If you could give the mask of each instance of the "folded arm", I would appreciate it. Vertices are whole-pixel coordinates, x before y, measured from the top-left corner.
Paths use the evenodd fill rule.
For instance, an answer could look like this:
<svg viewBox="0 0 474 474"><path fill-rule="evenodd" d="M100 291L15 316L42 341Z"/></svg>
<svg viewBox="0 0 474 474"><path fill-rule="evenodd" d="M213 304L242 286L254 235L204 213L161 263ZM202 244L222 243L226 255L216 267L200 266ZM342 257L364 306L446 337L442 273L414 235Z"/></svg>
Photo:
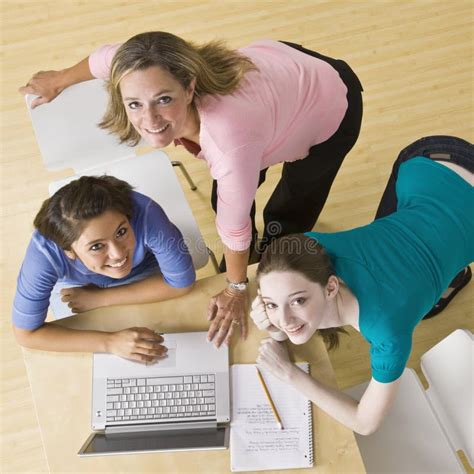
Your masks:
<svg viewBox="0 0 474 474"><path fill-rule="evenodd" d="M62 301L68 304L72 311L76 313L88 311L96 308L117 305L149 303L161 301L178 297L188 293L194 284L181 288L176 288L171 286L166 283L161 275L154 275L138 282L113 287L101 288L94 286L74 287L61 290Z"/></svg>

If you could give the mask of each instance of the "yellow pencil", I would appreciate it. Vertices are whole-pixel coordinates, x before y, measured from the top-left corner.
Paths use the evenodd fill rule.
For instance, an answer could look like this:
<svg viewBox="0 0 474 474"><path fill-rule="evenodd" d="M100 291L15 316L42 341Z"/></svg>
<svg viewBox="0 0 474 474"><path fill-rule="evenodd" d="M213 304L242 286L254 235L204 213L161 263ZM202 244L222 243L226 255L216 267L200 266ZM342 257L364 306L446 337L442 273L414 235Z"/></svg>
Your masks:
<svg viewBox="0 0 474 474"><path fill-rule="evenodd" d="M258 377L261 383L267 398L269 402L280 429L283 430L283 425L279 415L272 399L262 375L257 366L256 365L256 369Z"/></svg>

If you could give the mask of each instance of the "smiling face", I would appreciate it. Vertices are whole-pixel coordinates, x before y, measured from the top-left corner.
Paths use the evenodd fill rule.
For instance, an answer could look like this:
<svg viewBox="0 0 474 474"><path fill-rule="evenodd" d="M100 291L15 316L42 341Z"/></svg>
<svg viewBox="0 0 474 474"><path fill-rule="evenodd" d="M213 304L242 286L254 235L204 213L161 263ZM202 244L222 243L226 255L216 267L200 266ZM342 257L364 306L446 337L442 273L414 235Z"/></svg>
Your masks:
<svg viewBox="0 0 474 474"><path fill-rule="evenodd" d="M325 317L329 314L331 301L335 295L319 284L312 282L299 273L290 271L274 271L259 277L260 291L266 308L267 314L272 324L287 334L291 342L295 344L302 344L308 341L320 326Z"/></svg>
<svg viewBox="0 0 474 474"><path fill-rule="evenodd" d="M99 216L88 221L81 235L72 245L72 249L64 251L70 259L78 258L88 269L96 273L117 279L127 276L132 268L134 250L136 241L134 232L126 216L118 212L109 210Z"/></svg>
<svg viewBox="0 0 474 474"><path fill-rule="evenodd" d="M120 83L120 89L124 105L128 118L138 133L154 148L161 148L170 144L174 139L183 137L190 138L199 132L199 124L191 105L194 92L194 80L186 90L168 71L156 66L145 69L131 72L123 77Z"/></svg>

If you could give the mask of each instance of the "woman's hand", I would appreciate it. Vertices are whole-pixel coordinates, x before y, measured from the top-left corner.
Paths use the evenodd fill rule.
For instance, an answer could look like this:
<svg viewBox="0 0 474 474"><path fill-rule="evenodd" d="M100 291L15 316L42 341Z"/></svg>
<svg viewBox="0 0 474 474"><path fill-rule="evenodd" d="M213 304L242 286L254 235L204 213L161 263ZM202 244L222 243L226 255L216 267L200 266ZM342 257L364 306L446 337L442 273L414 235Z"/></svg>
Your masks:
<svg viewBox="0 0 474 474"><path fill-rule="evenodd" d="M108 305L103 298L104 294L104 289L91 285L90 286L65 288L60 291L61 295L61 301L65 302L74 313L80 313Z"/></svg>
<svg viewBox="0 0 474 474"><path fill-rule="evenodd" d="M19 92L24 95L29 94L34 94L40 96L32 101L31 106L32 109L42 104L52 101L66 88L74 84L94 79L89 66L89 58L87 57L76 64L70 67L57 71L52 70L48 71L40 71L33 75L26 85L19 88Z"/></svg>
<svg viewBox="0 0 474 474"><path fill-rule="evenodd" d="M262 299L260 294L260 290L258 290L257 295L252 304L251 308L250 315L253 321L259 330L266 330L273 339L277 341L283 341L288 339L287 335L272 324L267 314L265 305Z"/></svg>
<svg viewBox="0 0 474 474"><path fill-rule="evenodd" d="M63 77L63 71L56 71L52 70L50 71L40 71L33 75L32 77L25 86L19 88L19 92L24 95L28 94L32 94L40 96L32 100L31 107L33 109L39 105L50 102L60 94L65 88Z"/></svg>
<svg viewBox="0 0 474 474"><path fill-rule="evenodd" d="M258 356L256 361L259 366L285 382L289 382L291 378L291 375L295 369L297 370L296 366L290 361L286 344L281 342L276 341L271 338L266 338L261 341L259 349Z"/></svg>
<svg viewBox="0 0 474 474"><path fill-rule="evenodd" d="M115 354L121 357L146 363L154 362L165 356L168 349L161 344L164 338L149 328L140 327L131 328L111 333L108 338L107 345L107 352Z"/></svg>
<svg viewBox="0 0 474 474"><path fill-rule="evenodd" d="M247 319L246 315L248 298L247 291L240 291L227 288L212 298L211 299L208 308L208 320L212 321L208 333L208 341L213 341L215 336L214 345L219 348L223 341L228 346L236 326L240 327L241 336L244 340L247 335Z"/></svg>

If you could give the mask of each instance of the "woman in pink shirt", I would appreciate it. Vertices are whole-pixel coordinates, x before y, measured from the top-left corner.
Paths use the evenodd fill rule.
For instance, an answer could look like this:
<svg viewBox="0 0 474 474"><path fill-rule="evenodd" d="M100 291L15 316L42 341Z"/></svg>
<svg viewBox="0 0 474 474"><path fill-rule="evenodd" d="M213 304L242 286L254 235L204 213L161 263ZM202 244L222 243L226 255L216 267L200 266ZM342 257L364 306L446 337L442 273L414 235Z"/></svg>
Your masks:
<svg viewBox="0 0 474 474"><path fill-rule="evenodd" d="M269 166L284 162L282 177L264 210L265 229L261 245L264 249L271 240L287 234L311 231L323 207L334 179L345 157L358 139L362 116L362 87L356 75L345 62L326 57L293 44L269 40L257 41L235 52L216 42L198 47L164 31L138 34L122 45L103 46L72 68L36 74L20 92L39 94L32 107L51 100L69 85L94 78L108 79L110 103L101 125L133 146L142 138L155 148L162 148L173 142L182 145L199 159L207 161L213 180L212 205L217 214L216 227L223 243L228 286L211 300L209 307L209 337L218 347L224 341L228 344L236 326L240 326L242 336L246 337L247 267L250 253L255 252L256 236L254 198Z"/></svg>

